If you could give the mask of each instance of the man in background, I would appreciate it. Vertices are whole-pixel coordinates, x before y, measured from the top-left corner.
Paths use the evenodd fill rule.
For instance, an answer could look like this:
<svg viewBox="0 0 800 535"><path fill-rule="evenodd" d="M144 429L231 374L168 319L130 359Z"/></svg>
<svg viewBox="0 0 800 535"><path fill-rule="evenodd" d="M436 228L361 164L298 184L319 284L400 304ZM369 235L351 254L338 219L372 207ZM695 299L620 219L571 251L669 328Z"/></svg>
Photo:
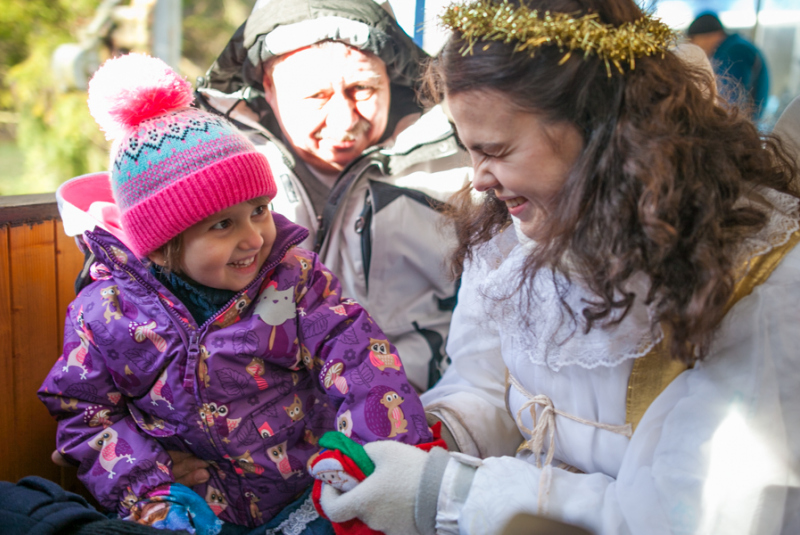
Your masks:
<svg viewBox="0 0 800 535"><path fill-rule="evenodd" d="M728 33L715 13L707 12L697 17L689 26L686 33L692 43L703 49L711 61L718 79L718 88L721 96L734 103L740 103L744 101L749 108L751 117L754 121L760 119L769 90L769 80L768 69L763 55L756 46L736 33Z"/></svg>
<svg viewBox="0 0 800 535"><path fill-rule="evenodd" d="M446 265L455 243L453 229L446 226L441 211L452 194L470 181L469 159L458 144L451 124L440 106L427 109L415 98L428 55L405 34L390 13L372 0L260 0L198 85L197 100L202 107L225 115L237 125L267 157L279 190L272 202L272 210L311 230L308 241L300 246L317 252L322 262L341 280L343 297L355 298L373 317L399 351L407 377L420 392L434 385L448 363L443 350L457 289Z"/></svg>

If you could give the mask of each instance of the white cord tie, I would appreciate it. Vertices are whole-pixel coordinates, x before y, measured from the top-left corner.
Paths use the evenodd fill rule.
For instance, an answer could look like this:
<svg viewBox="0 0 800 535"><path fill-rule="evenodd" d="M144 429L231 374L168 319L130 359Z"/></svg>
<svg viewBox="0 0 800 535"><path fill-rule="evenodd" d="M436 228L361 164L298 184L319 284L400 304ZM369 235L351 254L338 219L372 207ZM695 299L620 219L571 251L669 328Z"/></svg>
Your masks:
<svg viewBox="0 0 800 535"><path fill-rule="evenodd" d="M508 373L509 383L524 395L527 399L517 411L515 419L519 428L530 437L518 451L529 450L535 455L536 466L543 470L540 477L538 511L541 515L546 511L552 476L552 462L555 450L555 433L556 429L555 420L556 415L568 418L576 422L612 432L630 438L632 434L631 424L619 425L611 425L584 419L559 410L555 408L551 399L545 395L532 395L524 388L514 376ZM529 428L522 423L522 414L527 409L532 417L533 429ZM545 438L549 434L549 444L543 468L541 460ZM537 405L542 407L541 413L537 416L536 409Z"/></svg>

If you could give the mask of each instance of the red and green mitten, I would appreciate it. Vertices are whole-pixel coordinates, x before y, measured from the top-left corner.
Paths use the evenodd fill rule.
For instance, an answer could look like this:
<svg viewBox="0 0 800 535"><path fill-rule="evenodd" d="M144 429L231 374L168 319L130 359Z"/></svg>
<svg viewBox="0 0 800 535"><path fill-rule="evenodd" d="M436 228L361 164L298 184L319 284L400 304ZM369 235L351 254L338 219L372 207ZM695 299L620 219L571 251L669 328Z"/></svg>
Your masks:
<svg viewBox="0 0 800 535"><path fill-rule="evenodd" d="M311 493L313 502L318 512L323 518L327 518L320 505L320 499L323 483L329 484L340 491L347 492L374 472L375 466L362 446L342 433L333 431L325 433L318 442L323 448L309 463L309 472L316 479ZM344 523L332 523L334 531L337 535L382 535L382 533L371 529L359 519L355 518ZM434 437L433 441L415 446L425 451L429 451L434 447L448 448L440 436L441 422L437 422L431 429Z"/></svg>

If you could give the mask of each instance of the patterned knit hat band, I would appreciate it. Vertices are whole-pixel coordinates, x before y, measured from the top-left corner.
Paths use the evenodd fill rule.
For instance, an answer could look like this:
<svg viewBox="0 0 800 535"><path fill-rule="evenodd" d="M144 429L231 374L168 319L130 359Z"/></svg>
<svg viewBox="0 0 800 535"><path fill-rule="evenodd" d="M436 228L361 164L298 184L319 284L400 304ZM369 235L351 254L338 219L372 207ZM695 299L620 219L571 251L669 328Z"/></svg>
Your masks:
<svg viewBox="0 0 800 535"><path fill-rule="evenodd" d="M135 254L142 257L157 249L193 225L211 215L234 205L262 196L272 199L276 193L276 186L265 156L257 152L240 153L220 160L172 183L152 196L123 211L122 224L129 238L129 245Z"/></svg>

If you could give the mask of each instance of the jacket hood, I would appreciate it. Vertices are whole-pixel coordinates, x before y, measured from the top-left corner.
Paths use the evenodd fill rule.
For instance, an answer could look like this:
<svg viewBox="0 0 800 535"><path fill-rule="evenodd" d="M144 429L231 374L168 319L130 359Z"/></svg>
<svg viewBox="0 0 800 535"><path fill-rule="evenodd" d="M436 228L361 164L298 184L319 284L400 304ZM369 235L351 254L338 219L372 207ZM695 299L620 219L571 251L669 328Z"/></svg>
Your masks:
<svg viewBox="0 0 800 535"><path fill-rule="evenodd" d="M423 111L415 98L421 77L421 66L429 56L413 42L389 13L372 0L259 0L245 23L241 25L203 79L198 80L198 89L210 89L230 94L238 92L259 115L264 126L270 130L272 113L263 97L263 64L271 58L329 39L338 40L380 57L386 65L391 84L391 103L389 123L384 138L390 135L398 121L404 116Z"/></svg>

